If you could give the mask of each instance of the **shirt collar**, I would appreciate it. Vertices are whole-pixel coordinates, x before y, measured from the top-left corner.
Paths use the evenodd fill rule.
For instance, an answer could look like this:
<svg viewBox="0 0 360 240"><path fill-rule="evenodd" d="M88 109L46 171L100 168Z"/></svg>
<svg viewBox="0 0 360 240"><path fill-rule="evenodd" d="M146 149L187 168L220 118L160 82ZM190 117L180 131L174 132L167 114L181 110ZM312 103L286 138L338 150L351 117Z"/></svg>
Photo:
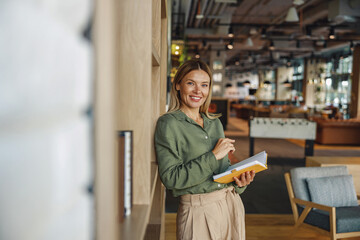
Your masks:
<svg viewBox="0 0 360 240"><path fill-rule="evenodd" d="M178 120L189 121L187 122L193 123L194 121L190 118L183 112L179 109L173 112L172 113L173 116ZM201 113L201 115L204 121L204 126L212 122L212 120L207 117L204 113Z"/></svg>

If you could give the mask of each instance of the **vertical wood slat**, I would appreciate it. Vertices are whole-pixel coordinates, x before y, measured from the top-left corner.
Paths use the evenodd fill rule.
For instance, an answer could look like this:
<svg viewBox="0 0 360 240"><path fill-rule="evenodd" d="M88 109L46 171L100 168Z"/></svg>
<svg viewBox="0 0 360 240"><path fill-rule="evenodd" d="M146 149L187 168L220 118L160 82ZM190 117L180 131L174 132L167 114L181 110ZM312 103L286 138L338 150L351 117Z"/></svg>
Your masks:
<svg viewBox="0 0 360 240"><path fill-rule="evenodd" d="M159 0L152 0L152 43L154 46L158 55L160 55L160 51L161 45L160 47L161 37L161 1Z"/></svg>
<svg viewBox="0 0 360 240"><path fill-rule="evenodd" d="M167 13L167 0L161 0L161 18L163 19L167 19L168 14Z"/></svg>
<svg viewBox="0 0 360 240"><path fill-rule="evenodd" d="M96 12L94 22L94 31L95 61L96 71L94 112L95 124L94 128L95 132L95 182L96 226L96 239L101 240L112 240L119 239L118 212L118 200L117 195L118 191L117 178L117 174L116 133L115 120L116 116L115 105L115 91L116 69L115 65L116 59L114 53L116 49L115 21L116 17L114 12L115 6L114 1L108 0L97 0L95 3Z"/></svg>
<svg viewBox="0 0 360 240"><path fill-rule="evenodd" d="M160 78L160 94L161 92L160 101L160 115L165 113L166 109L167 89L167 68L168 48L167 37L168 33L167 28L168 23L168 19L166 18L162 18L161 23L161 50L160 54L161 58L161 62L160 67L161 67ZM162 9L166 7L166 3L162 5ZM166 2L165 0L162 1Z"/></svg>
<svg viewBox="0 0 360 240"><path fill-rule="evenodd" d="M155 66L153 67L152 68L152 82L151 86L152 90L152 105L151 110L152 108L151 123L151 135L154 136L155 129L157 120L160 114L160 101L161 97L160 92L160 67L156 66ZM154 139L152 137L151 158L151 162L155 162L156 161L154 143L153 144Z"/></svg>
<svg viewBox="0 0 360 240"><path fill-rule="evenodd" d="M152 51L152 22L148 20L152 19L152 1L142 0L124 0L122 1L116 1L118 5L116 9L117 17L116 22L117 36L116 34L117 46L117 50L116 54L117 58L115 63L117 68L116 90L117 130L133 130L133 204L150 204L150 160L151 154L150 143L152 138L151 133L151 85Z"/></svg>

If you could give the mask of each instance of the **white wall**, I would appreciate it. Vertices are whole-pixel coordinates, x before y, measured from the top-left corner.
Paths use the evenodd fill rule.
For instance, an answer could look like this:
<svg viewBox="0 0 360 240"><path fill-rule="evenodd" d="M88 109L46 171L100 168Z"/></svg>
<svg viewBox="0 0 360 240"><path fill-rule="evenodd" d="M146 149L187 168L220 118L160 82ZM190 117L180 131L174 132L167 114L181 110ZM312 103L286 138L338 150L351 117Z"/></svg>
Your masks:
<svg viewBox="0 0 360 240"><path fill-rule="evenodd" d="M0 151L0 239L13 240L43 240L92 239L93 221L92 197L86 192L92 178L91 131L91 123L85 112L91 103L92 58L91 45L80 35L90 15L91 2L87 0L2 0L0 4Z"/></svg>
<svg viewBox="0 0 360 240"><path fill-rule="evenodd" d="M224 94L224 97L231 99L237 99L235 100L241 99L245 99L249 98L249 88L252 88L257 89L259 85L259 78L257 73L248 72L244 73L237 73L232 75L231 80L229 78L225 84L230 84L233 86L232 87L226 90ZM238 83L245 83L243 82L248 80L250 83L250 85L243 85L242 87L238 87Z"/></svg>
<svg viewBox="0 0 360 240"><path fill-rule="evenodd" d="M307 61L307 80L305 104L305 105L309 107L313 107L321 109L325 106L325 77L326 63L324 62L317 62Z"/></svg>
<svg viewBox="0 0 360 240"><path fill-rule="evenodd" d="M288 79L291 83L293 80L292 81L293 76L294 68L280 67L278 68L277 69L277 80L276 78L277 86L277 90L276 95L277 93L276 99L279 100L291 100L291 87L287 87L282 83Z"/></svg>

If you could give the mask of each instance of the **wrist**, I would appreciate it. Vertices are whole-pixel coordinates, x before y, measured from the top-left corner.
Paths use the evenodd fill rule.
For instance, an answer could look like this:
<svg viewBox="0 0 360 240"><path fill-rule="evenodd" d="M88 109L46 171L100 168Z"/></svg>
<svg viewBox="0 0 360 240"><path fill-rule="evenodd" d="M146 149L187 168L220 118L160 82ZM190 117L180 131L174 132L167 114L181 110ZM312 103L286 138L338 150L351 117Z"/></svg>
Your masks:
<svg viewBox="0 0 360 240"><path fill-rule="evenodd" d="M211 151L213 154L216 160L220 160L219 159L217 155L214 151Z"/></svg>

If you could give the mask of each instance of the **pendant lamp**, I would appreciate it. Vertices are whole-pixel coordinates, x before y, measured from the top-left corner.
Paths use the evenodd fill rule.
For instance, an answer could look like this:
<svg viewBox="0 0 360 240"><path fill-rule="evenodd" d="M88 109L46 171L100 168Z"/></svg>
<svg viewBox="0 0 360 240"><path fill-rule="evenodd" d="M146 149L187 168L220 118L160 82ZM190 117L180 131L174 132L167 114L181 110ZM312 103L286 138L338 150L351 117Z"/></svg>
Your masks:
<svg viewBox="0 0 360 240"><path fill-rule="evenodd" d="M298 22L299 20L299 18L295 7L290 7L287 14L285 21L288 22Z"/></svg>

